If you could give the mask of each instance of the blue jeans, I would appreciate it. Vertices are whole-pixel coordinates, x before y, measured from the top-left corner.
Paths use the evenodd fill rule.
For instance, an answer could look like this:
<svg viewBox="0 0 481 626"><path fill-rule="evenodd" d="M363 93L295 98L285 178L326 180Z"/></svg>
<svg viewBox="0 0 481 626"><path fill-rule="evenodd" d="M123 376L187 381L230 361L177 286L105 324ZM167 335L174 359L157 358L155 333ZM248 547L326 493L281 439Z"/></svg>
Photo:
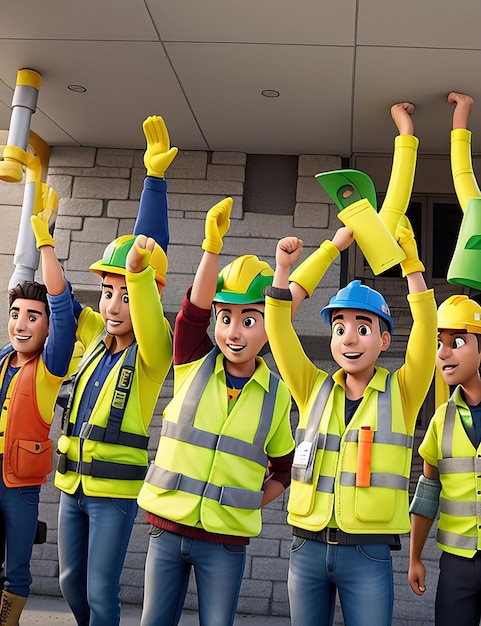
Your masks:
<svg viewBox="0 0 481 626"><path fill-rule="evenodd" d="M33 544L37 526L40 486L35 486L15 488L10 488L6 486L0 474L0 510L4 520L6 548L5 569L6 580L5 589L11 593L25 597L29 595L29 588L32 581L30 570L30 562Z"/></svg>
<svg viewBox="0 0 481 626"><path fill-rule="evenodd" d="M345 626L391 626L393 607L393 580L391 556L389 546L380 544L350 546L334 545L294 536L291 549L288 580L288 588L292 626L331 626L334 618L336 591L338 590Z"/></svg>
<svg viewBox="0 0 481 626"><path fill-rule="evenodd" d="M58 525L59 575L60 589L75 617L79 626L118 626L120 619L120 578L131 533L137 511L136 499L117 499L87 496L80 489L73 495L62 492L60 498Z"/></svg>
<svg viewBox="0 0 481 626"><path fill-rule="evenodd" d="M145 566L144 600L141 626L175 626L180 620L187 590L191 568L193 567L197 584L199 608L199 620L201 626L229 626L233 624L245 565L246 546L219 544L188 538L159 529L152 528Z"/></svg>

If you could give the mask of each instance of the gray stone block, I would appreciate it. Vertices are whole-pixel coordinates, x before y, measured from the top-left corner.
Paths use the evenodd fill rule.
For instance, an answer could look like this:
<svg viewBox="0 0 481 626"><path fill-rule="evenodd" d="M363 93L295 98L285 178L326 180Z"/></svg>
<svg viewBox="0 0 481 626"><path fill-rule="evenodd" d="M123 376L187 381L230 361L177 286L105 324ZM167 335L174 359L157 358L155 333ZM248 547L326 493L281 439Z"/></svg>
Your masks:
<svg viewBox="0 0 481 626"><path fill-rule="evenodd" d="M215 165L211 164L207 166L207 180L218 181L236 181L244 183L245 177L245 170L244 166L229 165L223 164Z"/></svg>
<svg viewBox="0 0 481 626"><path fill-rule="evenodd" d="M211 161L213 164L236 165L243 166L245 167L247 155L242 152L224 152L214 151L211 156Z"/></svg>
<svg viewBox="0 0 481 626"><path fill-rule="evenodd" d="M99 148L97 152L95 164L99 166L130 168L133 166L134 158L134 150L130 149L117 149Z"/></svg>
<svg viewBox="0 0 481 626"><path fill-rule="evenodd" d="M68 147L54 146L51 150L49 161L49 168L60 167L93 167L95 162L96 148L90 147L80 148L82 147Z"/></svg>
<svg viewBox="0 0 481 626"><path fill-rule="evenodd" d="M77 198L60 198L58 211L60 216L78 216L79 218L88 217L101 217L103 210L103 203L101 199Z"/></svg>
<svg viewBox="0 0 481 626"><path fill-rule="evenodd" d="M124 178L118 178L114 179L106 178L82 177L78 177L74 179L72 193L72 197L77 198L93 198L116 199L127 199L129 193L130 183L128 179Z"/></svg>

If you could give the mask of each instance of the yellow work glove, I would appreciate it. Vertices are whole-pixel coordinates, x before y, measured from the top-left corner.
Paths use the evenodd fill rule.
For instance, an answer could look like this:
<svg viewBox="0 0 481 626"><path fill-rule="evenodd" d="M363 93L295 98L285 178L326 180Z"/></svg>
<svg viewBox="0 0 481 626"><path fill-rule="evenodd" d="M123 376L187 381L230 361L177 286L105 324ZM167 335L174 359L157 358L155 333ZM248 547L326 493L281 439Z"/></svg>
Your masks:
<svg viewBox="0 0 481 626"><path fill-rule="evenodd" d="M55 242L49 231L49 220L51 213L50 209L45 209L38 214L31 216L31 222L36 242L36 246L38 249L43 246L48 246L55 247Z"/></svg>
<svg viewBox="0 0 481 626"><path fill-rule="evenodd" d="M144 164L147 171L147 175L159 178L164 178L164 174L174 159L178 152L178 148L174 147L170 148L170 141L167 129L162 117L158 116L149 116L143 123L143 129L147 144L147 148L144 154Z"/></svg>
<svg viewBox="0 0 481 626"><path fill-rule="evenodd" d="M230 223L230 218L233 202L233 198L229 197L216 204L207 212L205 224L205 237L202 244L202 249L215 254L219 254L223 246L223 238L229 229Z"/></svg>
<svg viewBox="0 0 481 626"><path fill-rule="evenodd" d="M41 183L42 195L42 204L44 209L48 209L52 212L57 212L58 208L58 195L56 191L46 183Z"/></svg>
<svg viewBox="0 0 481 626"><path fill-rule="evenodd" d="M417 246L411 224L405 215L400 218L400 219L397 225L395 236L398 243L406 255L406 259L400 263L403 277L416 272L424 272L425 268L423 264L419 259Z"/></svg>

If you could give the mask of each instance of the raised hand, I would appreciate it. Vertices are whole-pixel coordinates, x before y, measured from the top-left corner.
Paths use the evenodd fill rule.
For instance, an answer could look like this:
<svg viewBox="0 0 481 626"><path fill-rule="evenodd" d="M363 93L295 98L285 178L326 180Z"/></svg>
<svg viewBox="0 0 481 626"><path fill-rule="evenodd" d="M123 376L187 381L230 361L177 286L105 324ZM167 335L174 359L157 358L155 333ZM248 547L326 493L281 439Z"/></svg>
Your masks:
<svg viewBox="0 0 481 626"><path fill-rule="evenodd" d="M135 240L134 243L128 253L126 259L126 271L133 273L138 273L149 267L151 256L155 246L155 239L142 235L138 235Z"/></svg>
<svg viewBox="0 0 481 626"><path fill-rule="evenodd" d="M49 220L52 213L51 209L45 209L37 214L31 216L31 221L32 227L35 237L37 249L39 249L43 246L48 246L55 247L55 242L49 230Z"/></svg>
<svg viewBox="0 0 481 626"><path fill-rule="evenodd" d="M205 224L205 237L202 244L202 249L215 254L219 254L223 246L223 239L229 228L230 224L230 218L233 202L233 198L229 197L216 204L207 212Z"/></svg>
<svg viewBox="0 0 481 626"><path fill-rule="evenodd" d="M286 268L291 268L299 259L303 250L303 241L295 236L290 236L279 240L276 249L276 266Z"/></svg>
<svg viewBox="0 0 481 626"><path fill-rule="evenodd" d="M147 171L147 175L159 178L164 178L164 174L174 159L178 152L178 148L174 147L170 148L170 140L167 128L162 117L158 116L149 116L143 123L143 129L147 144L147 148L144 154L144 164Z"/></svg>
<svg viewBox="0 0 481 626"><path fill-rule="evenodd" d="M412 228L408 218L404 214L399 221L395 232L396 239L406 255L406 259L401 262L401 265L403 277L416 272L424 272L425 270L424 266L419 258L417 246Z"/></svg>

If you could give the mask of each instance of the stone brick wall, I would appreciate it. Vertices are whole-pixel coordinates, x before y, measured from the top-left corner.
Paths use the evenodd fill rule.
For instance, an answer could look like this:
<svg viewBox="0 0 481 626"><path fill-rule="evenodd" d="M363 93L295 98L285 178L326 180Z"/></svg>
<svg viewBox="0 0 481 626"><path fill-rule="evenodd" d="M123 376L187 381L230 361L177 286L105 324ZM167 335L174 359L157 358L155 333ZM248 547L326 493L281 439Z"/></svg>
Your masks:
<svg viewBox="0 0 481 626"><path fill-rule="evenodd" d="M267 213L247 213L243 211L243 199L246 155L242 153L181 152L168 171L170 241L168 282L162 298L166 314L173 320L201 256L200 244L203 238L205 212L228 194L234 198L231 227L225 241L220 263L225 264L240 254L254 253L273 264L277 239L292 234L304 239L305 257L338 228L337 211L313 177L316 173L342 167L338 157L304 155L299 157L296 202L291 215L278 216ZM55 231L56 250L80 302L96 305L99 288L98 276L88 271L89 264L101 257L106 244L119 235L132 232L145 173L142 151L86 148L52 148L48 182L59 194L59 208ZM286 523L286 493L263 511L264 525L262 534L250 543L239 605L239 612L259 614L288 615L286 580L291 531ZM32 562L32 593L58 595L57 526L58 493L50 479L41 494L40 518L48 522L48 539L46 544L34 547ZM304 303L296 317L295 326L318 365L332 371L333 367L327 347L328 328L320 322L319 311L339 286L339 259L324 277L323 287ZM0 218L4 227L0 230L0 297L6 300L6 288L12 269L12 259L22 200L23 188L21 184L0 183ZM122 597L125 602L140 603L142 599L144 562L148 541L148 531L143 510L139 512L130 543L122 578ZM172 378L170 374L162 390L152 422L150 452L152 458L159 438L161 414L172 393ZM6 343L6 309L1 307L0 339ZM191 583L185 608L196 608L195 588ZM59 419L57 415L52 431L53 440L59 436ZM389 367L397 366L400 359L391 357ZM275 369L271 356L266 355L267 362ZM292 422L295 427L297 416L293 411Z"/></svg>

